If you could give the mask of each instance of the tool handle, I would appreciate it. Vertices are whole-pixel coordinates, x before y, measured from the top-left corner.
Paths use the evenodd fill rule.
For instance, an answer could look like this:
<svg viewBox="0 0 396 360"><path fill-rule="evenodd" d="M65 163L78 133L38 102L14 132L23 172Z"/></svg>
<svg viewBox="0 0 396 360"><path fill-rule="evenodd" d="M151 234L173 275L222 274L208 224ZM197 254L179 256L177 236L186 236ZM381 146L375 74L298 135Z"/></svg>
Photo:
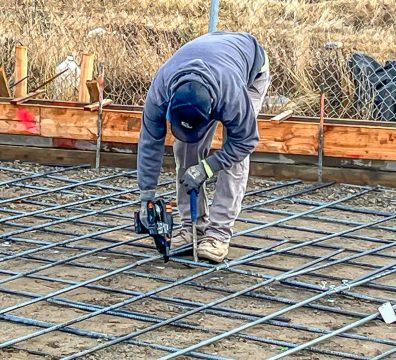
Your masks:
<svg viewBox="0 0 396 360"><path fill-rule="evenodd" d="M192 223L197 221L197 193L194 189L190 194L190 209Z"/></svg>

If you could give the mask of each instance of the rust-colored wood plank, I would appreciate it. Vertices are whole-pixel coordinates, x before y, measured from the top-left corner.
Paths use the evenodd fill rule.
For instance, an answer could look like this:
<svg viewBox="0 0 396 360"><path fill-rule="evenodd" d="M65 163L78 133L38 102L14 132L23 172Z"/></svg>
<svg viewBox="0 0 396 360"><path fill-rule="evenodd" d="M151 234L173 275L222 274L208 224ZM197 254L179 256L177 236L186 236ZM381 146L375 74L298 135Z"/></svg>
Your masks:
<svg viewBox="0 0 396 360"><path fill-rule="evenodd" d="M261 120L258 123L260 137L260 141L255 151L264 152L282 153L289 154L312 155L317 155L317 124L301 123L292 123L284 122L279 124L274 122Z"/></svg>
<svg viewBox="0 0 396 360"><path fill-rule="evenodd" d="M324 130L324 156L343 157L369 159L392 160L396 160L396 129L381 128L375 127L343 126L333 126L325 125Z"/></svg>
<svg viewBox="0 0 396 360"><path fill-rule="evenodd" d="M24 135L28 134L32 134L32 131L27 129L26 128L17 117L17 111L21 108L16 106L8 104L0 104L0 133L5 134L20 134ZM29 108L28 110L33 116L35 123L36 128L39 129L40 125L40 108Z"/></svg>
<svg viewBox="0 0 396 360"><path fill-rule="evenodd" d="M141 125L141 120L142 112L128 112L130 113L115 112L105 110L103 114L103 119L102 140L106 141L122 143L138 143ZM212 144L212 148L220 148L222 144L222 125L218 124ZM168 126L165 142L166 145L173 145L174 139Z"/></svg>
<svg viewBox="0 0 396 360"><path fill-rule="evenodd" d="M142 114L139 112L131 112L127 113L119 112L114 112L105 110L103 114L102 141L106 141L122 143L137 143L139 139L140 130L141 126L141 118ZM171 145L173 143L173 139L168 128L168 130L165 142L167 145Z"/></svg>
<svg viewBox="0 0 396 360"><path fill-rule="evenodd" d="M5 134L10 134L17 135L15 134L24 135L39 135L39 130L34 128L34 127L27 129L20 121L0 120L0 133Z"/></svg>
<svg viewBox="0 0 396 360"><path fill-rule="evenodd" d="M91 140L96 139L97 129L96 121L97 117L96 113L86 112L82 109L48 108L43 107L41 110L41 135L48 137L55 137L72 139Z"/></svg>
<svg viewBox="0 0 396 360"><path fill-rule="evenodd" d="M391 127L371 126L354 124L324 123L324 156L347 157L377 160L396 160L396 128ZM275 123L268 120L259 120L258 125L260 136L260 140L255 152L264 152L297 155L317 155L318 143L318 123L294 121L289 120L279 123ZM96 113L84 111L83 107L41 106L29 102L23 106L28 109L41 109L41 132L42 136L82 140L96 140ZM140 130L142 113L138 111L115 110L110 107L105 108L103 114L103 133L102 140L112 142L134 144L138 142ZM18 107L0 102L0 120L16 120L10 117L9 112ZM223 142L222 125L218 125L213 142L212 147L216 149L220 148ZM166 144L171 145L174 140L168 128ZM2 131L7 131L4 124ZM18 131L14 126L13 131Z"/></svg>
<svg viewBox="0 0 396 360"><path fill-rule="evenodd" d="M0 120L4 120L19 121L17 117L17 111L22 108L19 106L15 106L10 104L0 103ZM39 118L40 108L38 107L24 107L38 119Z"/></svg>

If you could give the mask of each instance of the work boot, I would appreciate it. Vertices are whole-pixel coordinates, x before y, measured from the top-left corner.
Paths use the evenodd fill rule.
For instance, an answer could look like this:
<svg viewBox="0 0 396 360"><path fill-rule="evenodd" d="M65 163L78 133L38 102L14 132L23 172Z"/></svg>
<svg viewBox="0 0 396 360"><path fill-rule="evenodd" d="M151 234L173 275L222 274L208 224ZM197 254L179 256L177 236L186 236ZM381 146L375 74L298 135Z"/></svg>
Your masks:
<svg viewBox="0 0 396 360"><path fill-rule="evenodd" d="M171 244L171 248L172 250L176 248L178 248L185 245L190 244L193 242L193 238L192 234L188 229L182 228L173 238L172 236Z"/></svg>
<svg viewBox="0 0 396 360"><path fill-rule="evenodd" d="M229 246L229 242L222 241L210 236L206 236L202 238L202 242L198 245L197 254L199 258L207 259L217 263L221 263L224 260L228 253Z"/></svg>

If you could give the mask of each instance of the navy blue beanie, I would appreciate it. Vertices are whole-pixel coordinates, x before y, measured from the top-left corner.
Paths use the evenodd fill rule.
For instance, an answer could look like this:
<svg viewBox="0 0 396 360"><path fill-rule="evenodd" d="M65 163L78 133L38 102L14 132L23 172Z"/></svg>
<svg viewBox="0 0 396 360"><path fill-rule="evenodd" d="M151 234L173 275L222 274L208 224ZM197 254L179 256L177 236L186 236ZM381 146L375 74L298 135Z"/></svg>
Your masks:
<svg viewBox="0 0 396 360"><path fill-rule="evenodd" d="M211 122L211 97L209 91L204 85L196 81L189 81L191 82L186 82L176 88L171 98L167 113L167 118L171 124L171 131L176 138L181 141L191 143L197 142L202 139L208 128Z"/></svg>

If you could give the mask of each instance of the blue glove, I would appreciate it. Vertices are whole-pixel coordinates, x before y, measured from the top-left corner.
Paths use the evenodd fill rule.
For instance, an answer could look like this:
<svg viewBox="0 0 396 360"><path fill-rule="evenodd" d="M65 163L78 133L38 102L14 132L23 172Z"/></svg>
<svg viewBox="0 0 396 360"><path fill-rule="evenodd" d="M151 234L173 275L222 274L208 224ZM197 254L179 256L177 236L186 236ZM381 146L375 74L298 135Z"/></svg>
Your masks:
<svg viewBox="0 0 396 360"><path fill-rule="evenodd" d="M149 201L154 201L155 199L155 190L141 190L140 193L140 199L141 203L140 212L139 218L140 216L140 220L144 226L144 227L148 228L148 220L147 205Z"/></svg>

